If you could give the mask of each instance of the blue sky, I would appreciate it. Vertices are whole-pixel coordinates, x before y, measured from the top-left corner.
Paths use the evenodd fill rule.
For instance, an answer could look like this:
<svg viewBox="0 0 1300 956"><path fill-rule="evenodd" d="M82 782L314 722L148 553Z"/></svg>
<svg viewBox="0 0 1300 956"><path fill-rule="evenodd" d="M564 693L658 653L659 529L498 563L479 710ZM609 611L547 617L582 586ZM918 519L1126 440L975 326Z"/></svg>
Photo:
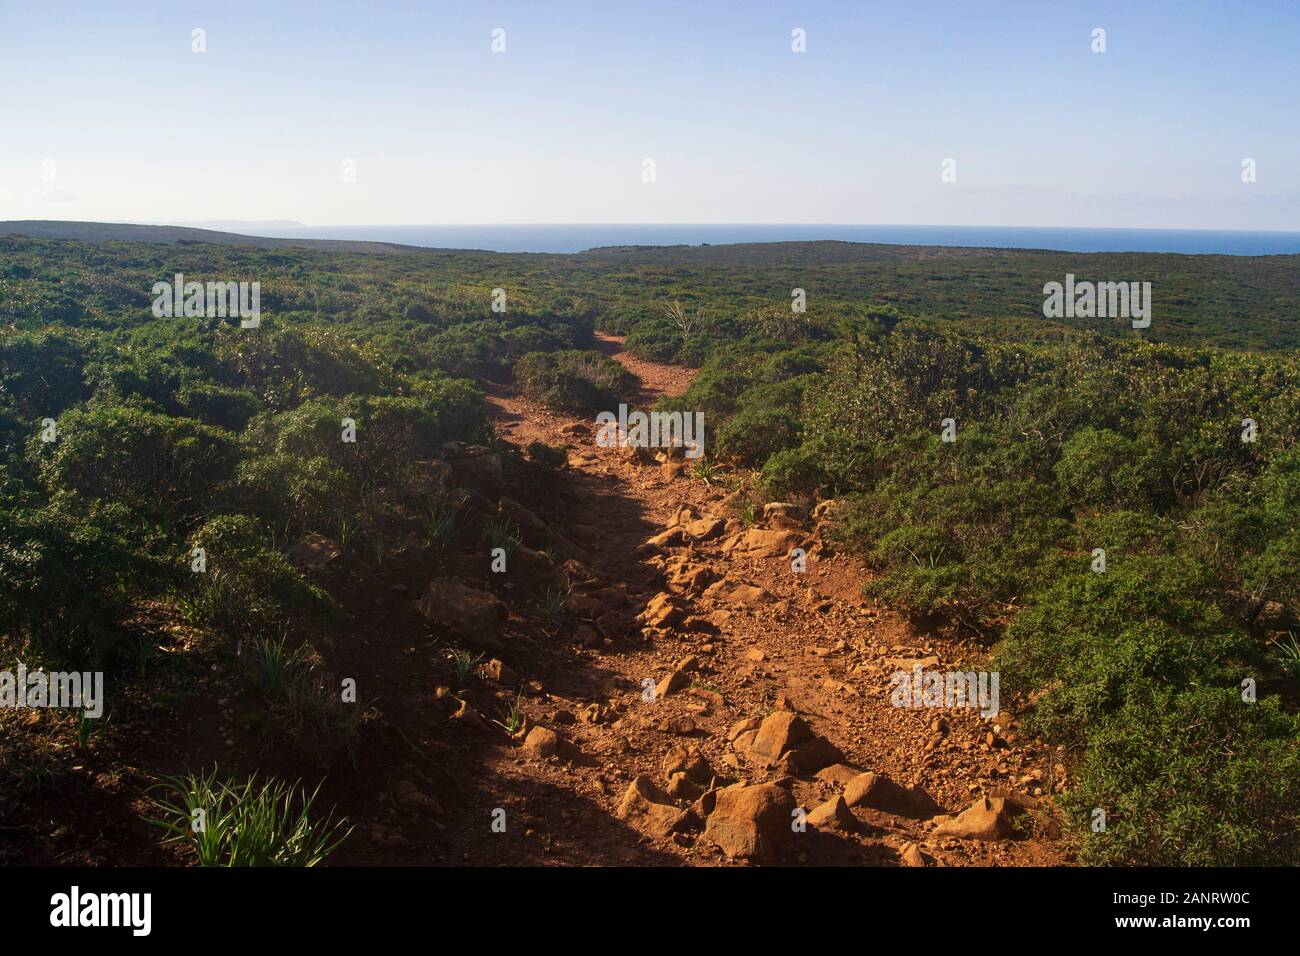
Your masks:
<svg viewBox="0 0 1300 956"><path fill-rule="evenodd" d="M1300 2L925 2L502 2L199 2L0 0L0 217L156 221L292 219L312 224L552 222L803 222L1300 229ZM806 29L807 53L791 52L791 29ZM206 30L207 53L191 52L191 30ZM506 53L490 51L492 29L506 30ZM1106 29L1106 53L1090 50L1095 27ZM1257 163L1257 182L1241 182L1241 161ZM956 160L956 182L940 181L945 158ZM356 182L343 182L343 160L355 160ZM642 182L644 159L655 160L655 182Z"/></svg>

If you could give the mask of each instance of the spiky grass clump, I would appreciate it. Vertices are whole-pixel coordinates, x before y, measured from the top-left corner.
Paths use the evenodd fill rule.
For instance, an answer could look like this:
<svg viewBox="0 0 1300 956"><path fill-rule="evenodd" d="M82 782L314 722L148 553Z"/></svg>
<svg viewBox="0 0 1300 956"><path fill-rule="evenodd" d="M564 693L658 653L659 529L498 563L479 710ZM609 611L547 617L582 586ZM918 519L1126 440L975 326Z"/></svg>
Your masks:
<svg viewBox="0 0 1300 956"><path fill-rule="evenodd" d="M166 795L153 799L162 816L150 820L168 834L164 842L185 844L194 853L199 865L227 867L256 866L316 867L353 832L343 817L335 819L333 809L322 818L313 819L311 811L320 787L308 794L304 787L272 779L258 784L255 773L242 783L219 781L215 766L212 772L165 778L162 785Z"/></svg>

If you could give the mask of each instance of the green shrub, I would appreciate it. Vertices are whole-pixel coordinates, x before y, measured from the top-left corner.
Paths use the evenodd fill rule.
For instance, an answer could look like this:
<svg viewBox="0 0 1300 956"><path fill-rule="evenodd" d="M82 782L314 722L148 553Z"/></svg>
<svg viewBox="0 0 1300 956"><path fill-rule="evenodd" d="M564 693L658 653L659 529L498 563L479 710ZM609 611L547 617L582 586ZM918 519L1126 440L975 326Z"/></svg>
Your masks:
<svg viewBox="0 0 1300 956"><path fill-rule="evenodd" d="M534 352L524 356L516 363L514 373L526 396L558 409L576 412L613 411L634 386L634 377L618 363L596 352L586 351L563 351L552 353Z"/></svg>
<svg viewBox="0 0 1300 956"><path fill-rule="evenodd" d="M174 418L132 406L106 404L70 410L58 419L58 441L46 444L34 438L28 448L38 457L42 479L54 493L65 492L87 499L122 503L138 513L162 515L172 519L200 514L212 507L215 488L231 474L236 460L236 445L230 434L192 419Z"/></svg>
<svg viewBox="0 0 1300 956"><path fill-rule="evenodd" d="M169 578L165 564L149 553L150 538L134 526L125 507L94 502L70 504L57 501L38 508L0 506L0 645L33 666L80 670L101 665L123 637L119 624L129 613L133 598L154 592Z"/></svg>
<svg viewBox="0 0 1300 956"><path fill-rule="evenodd" d="M232 644L238 640L253 640L269 632L276 632L290 617L306 615L324 620L337 610L325 591L303 579L283 554L269 546L271 537L253 518L243 515L224 515L208 520L193 537L192 546L203 549L206 569L190 575L180 593L191 622L226 637Z"/></svg>
<svg viewBox="0 0 1300 956"><path fill-rule="evenodd" d="M793 497L806 496L827 484L828 480L819 457L807 446L778 451L769 458L762 468L760 482L765 496L772 500L787 500Z"/></svg>
<svg viewBox="0 0 1300 956"><path fill-rule="evenodd" d="M799 423L795 413L785 409L752 405L735 415L718 431L717 442L718 454L744 465L761 466L773 455L790 447L796 440Z"/></svg>
<svg viewBox="0 0 1300 956"><path fill-rule="evenodd" d="M1130 698L1117 712L1088 726L1087 747L1075 772L1077 779L1062 803L1084 834L1081 859L1088 865L1195 866L1294 865L1300 847L1300 722L1279 709L1276 697L1247 705L1236 688L1195 687L1180 691L1153 685L1139 698ZM1094 808L1107 812L1106 831L1095 833L1089 825Z"/></svg>

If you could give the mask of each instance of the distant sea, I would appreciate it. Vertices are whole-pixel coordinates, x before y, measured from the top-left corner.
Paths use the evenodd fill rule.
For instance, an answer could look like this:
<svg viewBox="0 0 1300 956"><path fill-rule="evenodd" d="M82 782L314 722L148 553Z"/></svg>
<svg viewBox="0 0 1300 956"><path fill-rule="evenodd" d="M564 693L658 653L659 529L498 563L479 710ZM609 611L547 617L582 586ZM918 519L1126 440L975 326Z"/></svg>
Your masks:
<svg viewBox="0 0 1300 956"><path fill-rule="evenodd" d="M691 245L822 240L893 244L1040 249L1080 252L1154 252L1251 256L1300 253L1300 232L1269 232L1201 230L1057 228L984 226L717 224L644 224L308 226L225 223L217 227L252 235L291 238L366 240L430 247L515 252L572 253L603 246L648 245Z"/></svg>

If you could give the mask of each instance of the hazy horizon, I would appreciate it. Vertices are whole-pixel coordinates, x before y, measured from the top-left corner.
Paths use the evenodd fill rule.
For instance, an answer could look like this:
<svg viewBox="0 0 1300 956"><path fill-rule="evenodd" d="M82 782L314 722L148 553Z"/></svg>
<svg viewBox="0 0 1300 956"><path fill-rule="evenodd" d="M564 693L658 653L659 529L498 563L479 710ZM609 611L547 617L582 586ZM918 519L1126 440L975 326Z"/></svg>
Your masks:
<svg viewBox="0 0 1300 956"><path fill-rule="evenodd" d="M1300 231L956 225L769 223L518 223L307 225L300 222L268 220L135 221L93 222L74 220L0 220L0 232L60 238L89 238L80 227L96 227L90 234L112 239L114 226L145 231L116 237L148 241L150 228L175 229L257 238L367 242L445 250L569 254L610 247L719 246L742 244L830 242L923 247L954 247L1071 252L1153 253L1247 256L1300 255Z"/></svg>

